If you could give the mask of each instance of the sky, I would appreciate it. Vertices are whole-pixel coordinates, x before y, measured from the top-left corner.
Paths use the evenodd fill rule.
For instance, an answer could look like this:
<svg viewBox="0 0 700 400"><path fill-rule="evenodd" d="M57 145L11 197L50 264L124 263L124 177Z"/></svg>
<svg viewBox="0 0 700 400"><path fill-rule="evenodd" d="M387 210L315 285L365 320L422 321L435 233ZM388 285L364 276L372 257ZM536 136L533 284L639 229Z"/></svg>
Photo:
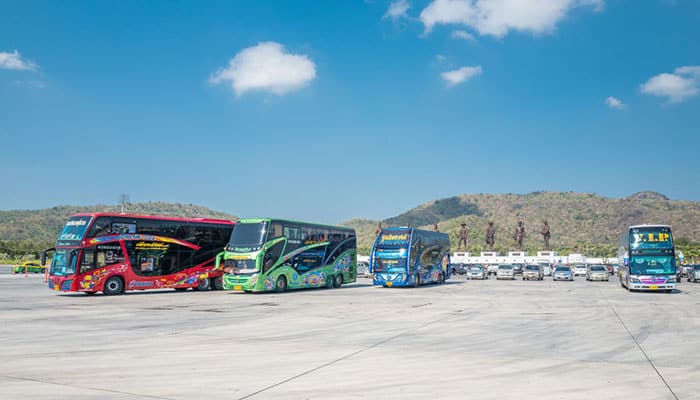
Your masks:
<svg viewBox="0 0 700 400"><path fill-rule="evenodd" d="M700 2L677 0L556 0L292 1L114 1L5 1L0 2L0 209L34 209L62 205L115 204L123 192L134 202L157 201L193 203L245 217L278 217L336 223L355 217L384 219L431 200L466 193L526 193L534 191L581 191L619 198L643 190L655 190L675 199L700 201L700 163L695 162L700 149Z"/></svg>

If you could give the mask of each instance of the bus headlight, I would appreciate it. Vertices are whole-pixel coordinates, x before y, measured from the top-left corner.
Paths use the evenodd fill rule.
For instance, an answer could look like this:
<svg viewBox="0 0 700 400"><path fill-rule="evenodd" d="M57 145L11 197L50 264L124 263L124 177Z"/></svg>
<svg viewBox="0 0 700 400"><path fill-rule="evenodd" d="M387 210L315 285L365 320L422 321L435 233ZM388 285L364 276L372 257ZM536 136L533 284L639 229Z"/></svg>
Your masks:
<svg viewBox="0 0 700 400"><path fill-rule="evenodd" d="M638 279L634 278L630 278L630 282L633 283L638 284L642 282Z"/></svg>
<svg viewBox="0 0 700 400"><path fill-rule="evenodd" d="M667 281L667 283L676 283L676 281L675 277L671 277L673 278L668 278Z"/></svg>

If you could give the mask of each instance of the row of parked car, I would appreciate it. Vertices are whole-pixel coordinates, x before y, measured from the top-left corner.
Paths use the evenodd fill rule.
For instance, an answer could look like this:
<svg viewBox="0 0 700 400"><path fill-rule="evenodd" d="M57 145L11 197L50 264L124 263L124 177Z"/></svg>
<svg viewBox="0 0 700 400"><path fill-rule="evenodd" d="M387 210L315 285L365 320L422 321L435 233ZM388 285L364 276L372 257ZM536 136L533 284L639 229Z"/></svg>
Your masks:
<svg viewBox="0 0 700 400"><path fill-rule="evenodd" d="M571 266L558 264L554 266L548 263L532 264L523 264L516 263L512 264L492 264L488 265L480 264L452 264L454 273L462 275L466 275L466 279L489 279L490 275L495 275L496 279L505 279L514 280L519 275L524 280L542 280L547 276L552 276L552 280L568 280L573 281L575 276L584 275L588 281L598 280L603 281L608 281L610 276L614 273L615 267L611 266L592 264L594 265L575 265Z"/></svg>

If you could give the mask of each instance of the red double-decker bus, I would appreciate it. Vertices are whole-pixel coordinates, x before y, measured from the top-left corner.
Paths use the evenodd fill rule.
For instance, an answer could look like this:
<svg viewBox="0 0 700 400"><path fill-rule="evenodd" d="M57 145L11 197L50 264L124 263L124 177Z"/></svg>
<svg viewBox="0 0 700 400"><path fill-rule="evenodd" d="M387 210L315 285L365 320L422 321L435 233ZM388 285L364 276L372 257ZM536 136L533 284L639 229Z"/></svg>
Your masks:
<svg viewBox="0 0 700 400"><path fill-rule="evenodd" d="M54 253L48 273L48 285L51 290L70 292L82 292L93 294L100 291L107 295L116 295L128 290L140 290L164 288L205 290L222 288L222 271L214 269L216 255L223 250L231 235L234 225L233 221L201 218L175 218L171 217L114 213L84 213L71 216L59 236L55 247L44 252L41 261L45 261L48 252Z"/></svg>

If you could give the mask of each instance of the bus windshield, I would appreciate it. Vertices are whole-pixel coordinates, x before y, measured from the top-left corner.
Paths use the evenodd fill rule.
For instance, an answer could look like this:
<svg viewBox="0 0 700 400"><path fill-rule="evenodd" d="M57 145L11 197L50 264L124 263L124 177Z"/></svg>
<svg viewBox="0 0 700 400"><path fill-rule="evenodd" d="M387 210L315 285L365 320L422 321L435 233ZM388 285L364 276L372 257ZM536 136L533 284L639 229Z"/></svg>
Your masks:
<svg viewBox="0 0 700 400"><path fill-rule="evenodd" d="M92 217L88 216L77 216L70 218L64 227L58 239L60 241L70 240L71 241L75 240L78 241L82 240L86 230L89 224Z"/></svg>
<svg viewBox="0 0 700 400"><path fill-rule="evenodd" d="M406 267L406 257L396 258L380 258L378 257L374 259L374 264L373 268L374 272L390 272L398 270L401 271L405 271Z"/></svg>
<svg viewBox="0 0 700 400"><path fill-rule="evenodd" d="M377 247L407 247L410 240L410 230L406 229L393 229L389 230L383 230L377 239Z"/></svg>
<svg viewBox="0 0 700 400"><path fill-rule="evenodd" d="M643 257L635 256L630 261L630 273L633 275L668 275L676 273L675 262L674 257L652 256Z"/></svg>
<svg viewBox="0 0 700 400"><path fill-rule="evenodd" d="M267 222L261 222L257 223L238 223L233 230L228 246L230 248L235 251L251 251L262 245L265 237Z"/></svg>
<svg viewBox="0 0 700 400"><path fill-rule="evenodd" d="M630 248L634 250L644 250L669 249L673 247L671 232L668 227L641 227L639 228L634 228L630 230L629 238Z"/></svg>
<svg viewBox="0 0 700 400"><path fill-rule="evenodd" d="M56 249L52 262L51 267L51 275L58 276L66 276L73 275L75 271L75 267L77 256L71 256L72 249Z"/></svg>

